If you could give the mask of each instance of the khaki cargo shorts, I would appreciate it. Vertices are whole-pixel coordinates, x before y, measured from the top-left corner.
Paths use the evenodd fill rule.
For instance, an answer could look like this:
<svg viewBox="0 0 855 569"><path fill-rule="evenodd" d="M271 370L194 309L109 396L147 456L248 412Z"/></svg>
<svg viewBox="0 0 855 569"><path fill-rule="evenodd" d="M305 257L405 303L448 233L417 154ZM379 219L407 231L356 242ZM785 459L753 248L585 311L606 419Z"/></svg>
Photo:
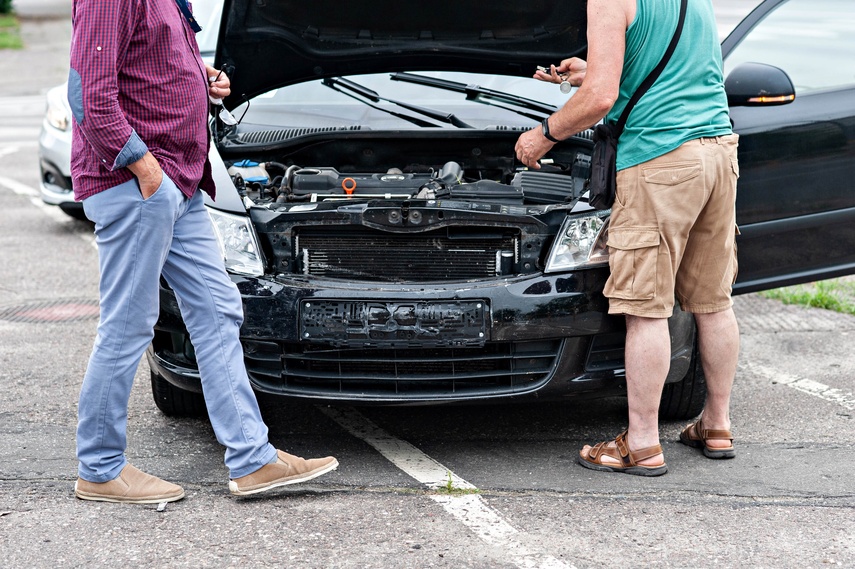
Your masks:
<svg viewBox="0 0 855 569"><path fill-rule="evenodd" d="M737 156L738 134L690 140L668 154L617 173L617 197L612 210L608 232L610 274L603 293L609 298L609 313L661 318L672 316L675 296L683 310L695 313L714 313L732 307L731 292L737 273L735 201L737 180L739 175Z"/></svg>

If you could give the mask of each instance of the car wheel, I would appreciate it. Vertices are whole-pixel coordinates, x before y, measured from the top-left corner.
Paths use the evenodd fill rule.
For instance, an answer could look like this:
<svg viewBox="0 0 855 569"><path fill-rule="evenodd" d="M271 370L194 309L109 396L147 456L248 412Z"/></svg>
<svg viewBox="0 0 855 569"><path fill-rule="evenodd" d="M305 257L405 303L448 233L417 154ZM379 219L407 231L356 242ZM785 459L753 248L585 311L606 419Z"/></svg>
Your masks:
<svg viewBox="0 0 855 569"><path fill-rule="evenodd" d="M81 221L88 222L90 221L86 216L82 208L70 208L68 209L63 209L62 211L73 218Z"/></svg>
<svg viewBox="0 0 855 569"><path fill-rule="evenodd" d="M706 399L707 389L705 378L698 347L698 341L695 337L689 370L684 378L678 382L665 384L661 398L659 415L661 419L676 420L695 418L702 410Z"/></svg>
<svg viewBox="0 0 855 569"><path fill-rule="evenodd" d="M184 390L173 385L165 379L154 372L151 372L151 384L153 397L156 405L165 415L175 417L201 417L207 414L205 402L202 394Z"/></svg>

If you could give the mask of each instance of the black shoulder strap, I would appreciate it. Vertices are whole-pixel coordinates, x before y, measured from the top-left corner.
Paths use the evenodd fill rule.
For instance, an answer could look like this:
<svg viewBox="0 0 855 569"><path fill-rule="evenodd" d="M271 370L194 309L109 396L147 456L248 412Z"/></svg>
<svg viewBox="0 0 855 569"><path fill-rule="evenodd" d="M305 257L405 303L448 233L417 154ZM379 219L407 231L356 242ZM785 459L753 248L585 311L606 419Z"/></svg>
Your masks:
<svg viewBox="0 0 855 569"><path fill-rule="evenodd" d="M200 32L202 28L198 23L192 13L188 5L186 0L176 0L176 5L177 3L179 9L182 13L193 31L196 33Z"/></svg>
<svg viewBox="0 0 855 569"><path fill-rule="evenodd" d="M681 0L681 5L679 17L675 32L667 49L662 59L657 66L650 73L641 84L636 91L625 107L616 125L617 133L622 133L631 111L637 102L656 81L670 59L679 41L682 31L686 13L688 0Z"/></svg>

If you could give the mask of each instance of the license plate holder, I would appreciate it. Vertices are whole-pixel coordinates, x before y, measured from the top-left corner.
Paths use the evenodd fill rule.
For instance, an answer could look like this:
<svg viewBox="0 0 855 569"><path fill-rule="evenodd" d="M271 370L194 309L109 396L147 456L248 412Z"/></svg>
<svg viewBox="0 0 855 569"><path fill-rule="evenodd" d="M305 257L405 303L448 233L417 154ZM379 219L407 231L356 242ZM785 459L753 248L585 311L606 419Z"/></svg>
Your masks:
<svg viewBox="0 0 855 569"><path fill-rule="evenodd" d="M339 347L434 347L483 346L489 335L489 328L487 304L484 300L446 301L393 301L381 300L359 301L308 299L300 303L300 339L305 342L322 343Z"/></svg>

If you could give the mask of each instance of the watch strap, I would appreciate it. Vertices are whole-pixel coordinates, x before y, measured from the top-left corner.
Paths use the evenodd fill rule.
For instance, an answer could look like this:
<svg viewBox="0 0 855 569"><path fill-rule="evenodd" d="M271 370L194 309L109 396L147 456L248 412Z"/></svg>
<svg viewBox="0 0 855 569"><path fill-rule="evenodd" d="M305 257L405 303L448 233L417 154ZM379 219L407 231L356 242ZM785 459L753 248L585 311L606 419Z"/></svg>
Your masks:
<svg viewBox="0 0 855 569"><path fill-rule="evenodd" d="M555 143L561 142L558 139L551 135L549 127L548 118L550 117L544 117L541 123L542 128L543 136L552 142Z"/></svg>

